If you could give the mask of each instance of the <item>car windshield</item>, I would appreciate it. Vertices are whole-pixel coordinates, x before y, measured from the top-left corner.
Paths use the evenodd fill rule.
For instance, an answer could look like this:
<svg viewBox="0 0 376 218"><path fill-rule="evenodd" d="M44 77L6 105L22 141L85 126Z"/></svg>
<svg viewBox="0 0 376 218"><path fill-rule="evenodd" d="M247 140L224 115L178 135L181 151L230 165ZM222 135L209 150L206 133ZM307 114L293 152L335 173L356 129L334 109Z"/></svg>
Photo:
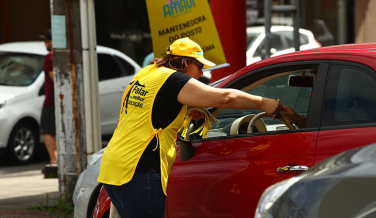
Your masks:
<svg viewBox="0 0 376 218"><path fill-rule="evenodd" d="M303 69L305 70L283 72L266 77L261 80L247 84L242 86L241 90L250 94L275 99L279 99L282 104L291 106L300 116L307 117L312 87L294 87L289 85L289 76L313 76L315 69ZM213 114L219 122L219 124L213 123L213 127L208 132L207 138L232 135L231 130L235 121L249 115L255 115L263 111L256 109L243 109L221 108L213 110ZM285 130L286 126L279 121L268 117L264 117L263 121L266 127L266 131L272 131ZM246 134L249 121L239 126L238 134ZM248 80L253 81L251 76L248 77L241 80L243 82ZM235 83L231 88L238 88Z"/></svg>
<svg viewBox="0 0 376 218"><path fill-rule="evenodd" d="M261 34L259 33L247 33L247 50L249 50L252 45L253 44L255 39Z"/></svg>
<svg viewBox="0 0 376 218"><path fill-rule="evenodd" d="M44 61L44 57L39 55L35 55L16 53L6 53L0 52L0 85L15 86L27 86L33 83L42 71Z"/></svg>

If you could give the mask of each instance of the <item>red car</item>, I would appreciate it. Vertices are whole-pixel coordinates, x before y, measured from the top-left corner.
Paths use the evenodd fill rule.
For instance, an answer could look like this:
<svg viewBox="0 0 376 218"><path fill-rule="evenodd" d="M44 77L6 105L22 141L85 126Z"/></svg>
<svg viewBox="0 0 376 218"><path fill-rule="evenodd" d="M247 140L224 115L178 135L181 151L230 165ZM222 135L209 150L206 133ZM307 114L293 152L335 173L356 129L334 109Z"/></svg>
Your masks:
<svg viewBox="0 0 376 218"><path fill-rule="evenodd" d="M320 48L293 53L263 60L243 68L226 79L216 87L222 88L231 87L250 93L280 100L283 105L288 105L306 119L306 127L289 129L284 123L267 117L257 116L261 111L253 110L215 108L209 109L219 122L208 133L208 139L195 138L192 142L193 147L189 147L189 143L177 146L178 154L169 178L167 203L165 217L253 217L259 199L265 188L284 179L292 177L331 156L346 150L376 142L376 43L371 44L353 44ZM95 217L101 217L108 209L111 203L103 190L97 202Z"/></svg>

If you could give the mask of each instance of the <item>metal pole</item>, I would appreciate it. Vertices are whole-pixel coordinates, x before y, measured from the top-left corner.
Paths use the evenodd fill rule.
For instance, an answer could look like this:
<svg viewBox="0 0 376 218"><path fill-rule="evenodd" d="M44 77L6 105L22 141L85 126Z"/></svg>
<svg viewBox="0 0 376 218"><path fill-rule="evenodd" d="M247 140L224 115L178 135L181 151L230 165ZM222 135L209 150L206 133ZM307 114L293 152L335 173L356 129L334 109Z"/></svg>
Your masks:
<svg viewBox="0 0 376 218"><path fill-rule="evenodd" d="M85 99L84 97L85 105L85 117L86 147L87 157L101 149L101 136L99 112L98 83L97 57L96 50L95 23L94 8L94 4L93 0L80 0L81 25L82 43L83 67L84 91Z"/></svg>
<svg viewBox="0 0 376 218"><path fill-rule="evenodd" d="M299 35L300 23L299 0L292 0L292 4L295 5L296 9L296 10L293 16L293 20L294 34L294 45L295 51L300 51L300 33Z"/></svg>
<svg viewBox="0 0 376 218"><path fill-rule="evenodd" d="M98 73L98 64L96 46L97 46L96 35L95 12L95 7L94 0L87 0L88 14L88 20L89 42L89 48L90 66L90 70L91 74L90 78L92 98L92 103L91 108L92 112L93 130L93 145L94 153L102 149L102 137L101 133L100 112L99 100Z"/></svg>
<svg viewBox="0 0 376 218"><path fill-rule="evenodd" d="M81 26L82 46L83 69L84 90L85 114L85 133L87 146L86 147L86 152L90 154L93 153L93 137L92 126L91 111L89 108L91 105L91 99L90 78L90 74L89 63L90 65L89 56L88 34L87 15L87 5L86 0L81 0L80 3Z"/></svg>
<svg viewBox="0 0 376 218"><path fill-rule="evenodd" d="M271 38L271 21L272 11L271 13L272 7L272 1L270 0L264 0L264 11L265 29L265 37L264 44L265 52L266 53L262 54L262 59L268 58L272 55L270 54L270 50L271 44L270 46Z"/></svg>
<svg viewBox="0 0 376 218"><path fill-rule="evenodd" d="M346 0L338 0L337 3L338 7L337 26L338 40L338 44L345 44L347 41L347 22L346 24L347 17L347 4Z"/></svg>

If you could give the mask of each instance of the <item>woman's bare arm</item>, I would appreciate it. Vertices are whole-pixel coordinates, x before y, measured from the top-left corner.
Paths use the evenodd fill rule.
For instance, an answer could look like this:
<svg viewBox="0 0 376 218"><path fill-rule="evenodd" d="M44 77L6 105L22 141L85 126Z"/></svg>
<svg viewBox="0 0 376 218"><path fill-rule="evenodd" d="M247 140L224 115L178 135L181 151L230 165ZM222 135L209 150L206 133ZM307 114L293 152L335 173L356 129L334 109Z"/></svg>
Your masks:
<svg viewBox="0 0 376 218"><path fill-rule="evenodd" d="M260 109L271 115L276 113L282 110L282 105L276 100L259 96L251 95L242 91L234 89L230 89L222 88L224 89L210 87L194 79L190 79L181 90L178 96L178 101L183 104L192 106L203 107L235 108L236 109Z"/></svg>

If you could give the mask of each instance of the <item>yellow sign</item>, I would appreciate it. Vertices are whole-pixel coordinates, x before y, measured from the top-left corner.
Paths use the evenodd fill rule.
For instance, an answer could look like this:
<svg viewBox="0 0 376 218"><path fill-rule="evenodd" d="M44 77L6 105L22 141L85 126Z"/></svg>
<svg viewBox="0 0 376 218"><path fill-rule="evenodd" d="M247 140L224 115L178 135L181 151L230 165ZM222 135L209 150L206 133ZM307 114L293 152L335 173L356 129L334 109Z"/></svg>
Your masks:
<svg viewBox="0 0 376 218"><path fill-rule="evenodd" d="M210 8L207 0L146 0L150 26L153 46L154 56L157 58L165 56L167 47L173 43L176 39L188 37L200 45L204 52L204 57L218 65L226 63L225 57Z"/></svg>

